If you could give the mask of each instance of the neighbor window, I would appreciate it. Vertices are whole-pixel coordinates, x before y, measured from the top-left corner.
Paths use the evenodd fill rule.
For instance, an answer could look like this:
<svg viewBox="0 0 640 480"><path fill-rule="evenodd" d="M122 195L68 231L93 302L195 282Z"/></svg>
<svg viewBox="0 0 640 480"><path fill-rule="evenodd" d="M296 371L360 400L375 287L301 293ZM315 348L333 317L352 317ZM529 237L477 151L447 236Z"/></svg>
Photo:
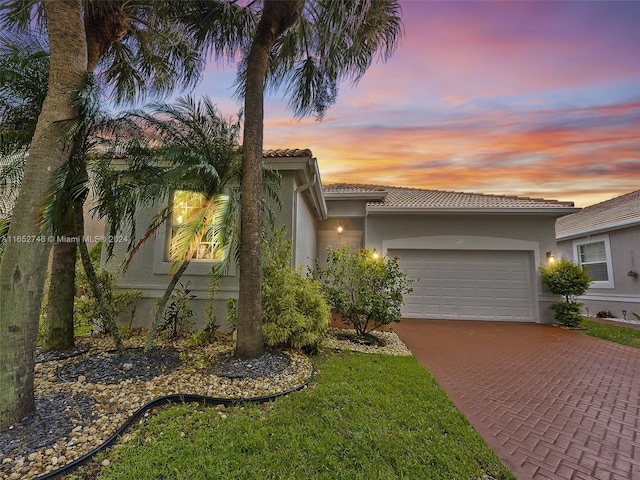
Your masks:
<svg viewBox="0 0 640 480"><path fill-rule="evenodd" d="M611 255L608 236L593 237L588 240L574 241L576 256L576 260L587 269L593 281L591 286L597 288L613 288L613 277L611 259Z"/></svg>
<svg viewBox="0 0 640 480"><path fill-rule="evenodd" d="M170 243L167 254L168 260L175 260L172 256L173 246L176 239L184 225L203 215L207 206L208 200L202 194L186 191L175 191L173 195L173 209L169 231L170 237ZM206 228L200 238L197 238L193 246L194 251L193 260L214 261L223 261L225 252L218 240L213 228Z"/></svg>

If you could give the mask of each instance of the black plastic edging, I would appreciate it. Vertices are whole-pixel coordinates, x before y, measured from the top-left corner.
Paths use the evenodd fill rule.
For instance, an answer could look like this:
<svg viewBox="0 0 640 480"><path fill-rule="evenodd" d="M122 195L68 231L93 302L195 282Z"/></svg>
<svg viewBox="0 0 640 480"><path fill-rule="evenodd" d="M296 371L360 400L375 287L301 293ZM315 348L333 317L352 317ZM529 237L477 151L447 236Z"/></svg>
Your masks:
<svg viewBox="0 0 640 480"><path fill-rule="evenodd" d="M303 389L313 379L315 370L313 369L308 379L300 385L285 391L271 395L246 398L222 398L191 394L176 394L159 397L146 403L133 413L105 442L91 450L81 457L68 464L65 465L35 479L36 480L50 480L56 478L57 476L67 474L88 462L93 456L109 447L135 422L147 411L153 408L167 404L190 403L198 403L211 406L220 405L229 406L249 403L256 404L261 404Z"/></svg>

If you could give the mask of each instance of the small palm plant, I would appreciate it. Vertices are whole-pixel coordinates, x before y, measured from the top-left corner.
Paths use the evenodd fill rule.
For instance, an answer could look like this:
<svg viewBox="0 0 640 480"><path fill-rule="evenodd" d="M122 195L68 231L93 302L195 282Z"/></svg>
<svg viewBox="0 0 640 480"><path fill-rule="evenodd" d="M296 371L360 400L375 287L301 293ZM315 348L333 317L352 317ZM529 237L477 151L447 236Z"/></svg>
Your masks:
<svg viewBox="0 0 640 480"><path fill-rule="evenodd" d="M172 292L194 258L204 258L217 262L217 271L223 274L230 263L230 252L237 252L238 227L236 222L240 201L241 150L238 143L240 124L223 119L215 105L207 98L197 101L191 97L177 99L177 104L155 104L150 112L136 111L127 116L137 134L135 138L117 148L128 164L125 170L115 170L105 162L99 182L100 214L108 217L112 236L126 228L130 228L131 238L135 237L136 215L140 208L154 208L161 202L169 203L152 220L147 229L136 243L130 244L125 270L141 246L169 221L172 226L169 260L173 261L171 279L163 295L157 302L155 314L145 348L147 352L151 350ZM267 170L264 174L267 194L278 204L279 177L275 172ZM267 201L262 201L263 209L272 223L273 216Z"/></svg>

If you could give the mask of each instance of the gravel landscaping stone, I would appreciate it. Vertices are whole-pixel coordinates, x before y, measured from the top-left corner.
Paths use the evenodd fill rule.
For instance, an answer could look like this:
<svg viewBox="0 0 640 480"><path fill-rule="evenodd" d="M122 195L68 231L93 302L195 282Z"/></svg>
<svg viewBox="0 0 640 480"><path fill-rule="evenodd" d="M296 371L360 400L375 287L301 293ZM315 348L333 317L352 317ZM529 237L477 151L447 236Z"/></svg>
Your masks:
<svg viewBox="0 0 640 480"><path fill-rule="evenodd" d="M177 394L190 394L229 399L259 397L285 392L301 385L311 377L313 368L309 359L298 351L268 352L258 360L242 361L233 357L233 343L230 338L202 347L187 346L187 340L160 336L152 355L141 355L145 339L144 331L125 340L126 354L121 357L114 352L112 339L104 334L87 335L79 338L75 350L58 355L54 352L38 355L35 370L36 411L20 423L0 432L0 479L33 479L74 461L104 442L141 406L161 396ZM374 347L337 339L335 334L344 330L333 330L322 347L334 349L347 349L370 353L401 355L411 354L393 332L372 332L384 345ZM126 432L119 441L126 443L134 437Z"/></svg>

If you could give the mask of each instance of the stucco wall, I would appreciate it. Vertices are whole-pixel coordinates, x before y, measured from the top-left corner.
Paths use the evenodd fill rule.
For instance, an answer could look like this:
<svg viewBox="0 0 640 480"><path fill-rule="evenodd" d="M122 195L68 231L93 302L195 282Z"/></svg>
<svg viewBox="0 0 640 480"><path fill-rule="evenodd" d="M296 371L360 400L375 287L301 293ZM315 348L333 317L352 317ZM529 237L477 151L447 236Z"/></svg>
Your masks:
<svg viewBox="0 0 640 480"><path fill-rule="evenodd" d="M158 231L156 236L149 239L136 254L120 282L122 288L139 290L143 291L143 298L138 302L135 312L125 312L120 320L125 323L149 328L156 299L162 296L171 278L171 262L166 261L168 236L163 225ZM316 224L315 214L308 190L295 192L301 182L296 179L295 171L283 171L282 176L281 201L282 205L280 210L274 205L276 229L285 226L290 237L294 239L294 267L313 265L317 249ZM188 282L191 293L197 296L191 303L198 316L197 327L203 327L207 320L205 313L208 304L211 261L192 261L181 280L185 286ZM237 298L239 289L237 266L232 262L229 273L221 285L216 298L216 311L219 324L226 327L226 302L228 298ZM138 237L144 233L152 218L165 205L158 205L138 213L137 218ZM126 256L127 243L120 243L115 246L113 258L107 266L115 272Z"/></svg>
<svg viewBox="0 0 640 480"><path fill-rule="evenodd" d="M386 215L372 214L367 217L367 229L366 240L367 246L382 251L383 247L383 241L419 237L444 236L464 236L468 235L498 239L508 239L534 242L539 245L537 260L539 264L545 260L547 251L556 252L556 246L554 225L556 219L545 216L483 215L397 215ZM454 242L450 248L465 248L464 244L458 244Z"/></svg>
<svg viewBox="0 0 640 480"><path fill-rule="evenodd" d="M586 295L580 298L586 313L588 307L589 315L593 316L600 311L609 311L617 318L624 318L623 310L627 311L627 318L633 318L630 312L640 313L640 226L633 226L628 228L616 230L604 233L598 233L599 237L604 235L608 237L611 252L614 288L590 288ZM561 255L573 261L578 262L577 254L574 248L574 242L586 241L590 238L586 236L558 242L558 250ZM627 275L630 271L639 274L635 277Z"/></svg>
<svg viewBox="0 0 640 480"><path fill-rule="evenodd" d="M527 251L532 254L535 271L531 272L534 298L538 299L536 316L541 323L550 323L554 320L552 314L548 307L557 298L544 292L537 269L546 261L546 252L556 252L555 229L555 219L547 216L485 215L427 215L390 215L370 214L366 221L366 246L385 253L388 248L421 248L475 250L518 250Z"/></svg>
<svg viewBox="0 0 640 480"><path fill-rule="evenodd" d="M165 261L166 242L167 238L165 228L160 228L155 238L151 237L135 255L127 270L120 279L119 286L124 289L141 290L144 296L137 303L134 312L128 311L121 316L120 321L133 326L149 328L154 312L155 302L164 292L171 278L171 262ZM183 285L189 285L192 294L197 297L190 303L197 315L196 326L200 328L206 324L207 320L205 313L208 303L209 274L212 262L192 261L187 270L180 280ZM216 316L221 325L226 326L226 300L231 297L237 298L238 283L236 266L232 264L228 275L222 284L216 302ZM115 245L113 258L106 263L106 268L119 273L122 262L126 257L126 243L122 242ZM139 211L137 218L137 237L143 234L154 215L161 207Z"/></svg>

